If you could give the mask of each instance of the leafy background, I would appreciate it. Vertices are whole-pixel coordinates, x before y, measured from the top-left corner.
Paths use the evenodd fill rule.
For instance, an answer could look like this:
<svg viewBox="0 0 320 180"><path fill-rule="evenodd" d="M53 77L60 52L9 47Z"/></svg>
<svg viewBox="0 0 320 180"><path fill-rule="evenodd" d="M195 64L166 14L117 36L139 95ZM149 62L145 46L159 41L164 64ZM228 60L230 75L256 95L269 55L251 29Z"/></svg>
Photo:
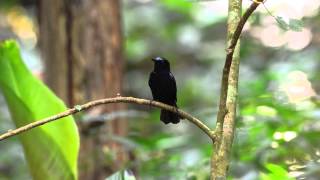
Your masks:
<svg viewBox="0 0 320 180"><path fill-rule="evenodd" d="M230 169L231 179L290 179L290 177L304 177L308 179L317 179L320 175L319 157L320 155L318 139L320 126L319 122L320 106L318 93L320 88L319 61L320 55L318 48L320 43L319 0L303 1L297 0L269 1L265 5L273 16L271 16L263 6L251 17L242 37L239 105L236 137L234 143L232 163ZM219 94L219 87L225 51L225 24L227 9L227 3L221 0L213 1L164 0L160 1L140 0L125 0L123 4L123 19L125 38L125 58L126 62L125 81L125 95L147 98L151 97L147 83L148 75L152 65L149 58L158 55L164 56L171 60L172 70L176 77L178 85L178 105L185 110L202 119L210 126L214 127ZM164 126L158 122L159 112L134 106L129 107L146 112L130 119L131 124L129 137L122 141L136 154L136 160L130 163L128 168L137 168L140 176L144 179L206 179L209 172L211 149L208 138L192 125L187 122L183 122L177 126ZM4 1L0 14L2 20L0 38L14 37L19 40L25 62L34 74L41 77L42 68L36 45L37 41L35 15L32 7L22 5L18 2ZM12 179L30 179L21 149L16 139L1 143L0 165L0 177ZM1 98L0 131L13 128ZM13 21L23 17L27 25L23 27L25 31L30 32L29 36L23 36ZM244 1L245 9L251 1Z"/></svg>

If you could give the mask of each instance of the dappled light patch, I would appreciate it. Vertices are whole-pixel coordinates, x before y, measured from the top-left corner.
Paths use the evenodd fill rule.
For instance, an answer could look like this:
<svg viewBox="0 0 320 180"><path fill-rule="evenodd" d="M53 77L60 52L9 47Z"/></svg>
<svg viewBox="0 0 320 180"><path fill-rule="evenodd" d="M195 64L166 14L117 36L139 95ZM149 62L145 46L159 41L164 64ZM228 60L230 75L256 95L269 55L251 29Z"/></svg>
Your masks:
<svg viewBox="0 0 320 180"><path fill-rule="evenodd" d="M291 71L287 76L287 81L283 83L280 87L280 90L284 91L288 98L288 101L292 103L297 103L310 98L311 97L315 96L316 94L312 87L311 83L308 79L306 74L304 72L300 71Z"/></svg>

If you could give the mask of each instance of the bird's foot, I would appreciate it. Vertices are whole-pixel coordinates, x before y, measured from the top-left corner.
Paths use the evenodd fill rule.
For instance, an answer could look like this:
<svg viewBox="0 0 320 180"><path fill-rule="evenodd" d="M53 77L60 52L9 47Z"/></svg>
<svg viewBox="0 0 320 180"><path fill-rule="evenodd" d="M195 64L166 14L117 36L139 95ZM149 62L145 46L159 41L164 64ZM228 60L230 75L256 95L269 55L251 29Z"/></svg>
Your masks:
<svg viewBox="0 0 320 180"><path fill-rule="evenodd" d="M177 107L174 108L176 114L178 115L180 119L184 119L179 115L179 111Z"/></svg>

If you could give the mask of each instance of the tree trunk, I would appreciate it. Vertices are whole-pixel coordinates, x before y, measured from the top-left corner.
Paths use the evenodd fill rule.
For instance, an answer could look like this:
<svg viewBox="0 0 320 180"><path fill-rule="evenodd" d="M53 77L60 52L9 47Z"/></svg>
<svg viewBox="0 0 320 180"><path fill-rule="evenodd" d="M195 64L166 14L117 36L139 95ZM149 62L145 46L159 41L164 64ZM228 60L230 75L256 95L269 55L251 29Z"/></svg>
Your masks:
<svg viewBox="0 0 320 180"><path fill-rule="evenodd" d="M60 11L65 7L62 0L52 1L42 1L40 0L38 4L39 4L39 17L40 41L40 45L42 53L42 57L45 63L45 81L48 85L64 102L68 102L67 92L68 86L68 79L67 54L65 50L67 46L65 28L66 30L66 17L64 11Z"/></svg>
<svg viewBox="0 0 320 180"><path fill-rule="evenodd" d="M40 23L40 44L46 69L45 75L47 83L57 95L71 106L91 100L115 96L122 93L122 76L124 63L121 56L122 46L120 4L118 0L91 0L87 1L75 0L66 1L60 0L53 1L39 1ZM127 122L123 119L117 118L106 123L99 121L99 127L96 128L97 123L88 122L80 122L81 140L81 145L79 161L79 179L103 179L112 172L122 167L127 158L127 153L119 144L111 141L109 137L120 136L125 136L127 132ZM107 106L94 108L92 111L88 112L89 115L102 118L101 114L123 110L125 107L121 104L111 104ZM106 161L107 157L112 157L109 163Z"/></svg>
<svg viewBox="0 0 320 180"><path fill-rule="evenodd" d="M224 102L222 108L220 101L219 113L217 121L216 133L217 137L214 146L215 151L212 156L211 161L211 180L223 180L227 179L227 174L229 166L229 162L231 158L231 149L234 136L235 132L236 105L238 93L238 82L239 62L240 58L239 56L240 46L239 41L235 48L234 53L232 58L230 71L228 76L227 88L223 87L224 83L222 81L222 91L226 91L226 96L219 99ZM227 37L227 47L230 47L233 36L241 17L241 8L242 0L229 0L228 16ZM221 95L225 94L221 91ZM222 118L221 120L218 118ZM224 81L224 79L221 80Z"/></svg>
<svg viewBox="0 0 320 180"><path fill-rule="evenodd" d="M85 97L88 99L96 99L108 97L114 97L122 93L122 81L123 61L121 55L121 45L122 39L121 35L120 6L119 1L111 0L96 0L85 5L85 10L87 14L84 21L86 26L83 36L84 37L82 46L84 59L86 59L86 73L84 82L86 83ZM86 167L81 170L81 175L82 179L102 179L112 172L120 168L127 158L125 150L118 144L109 140L108 137L117 136L122 136L126 135L127 129L127 123L123 119L118 118L108 122L98 129L99 133L92 142L92 137L84 137L83 146L82 150L87 151L91 149L93 154L96 150L96 146L100 146L100 152L97 153L95 158L89 158L89 162L86 166L92 166L94 171L92 172ZM96 108L90 113L93 115L98 115L102 113L106 113L115 112L124 109L123 104L114 104ZM107 163L100 160L106 159L106 157L111 157L112 163L107 164Z"/></svg>

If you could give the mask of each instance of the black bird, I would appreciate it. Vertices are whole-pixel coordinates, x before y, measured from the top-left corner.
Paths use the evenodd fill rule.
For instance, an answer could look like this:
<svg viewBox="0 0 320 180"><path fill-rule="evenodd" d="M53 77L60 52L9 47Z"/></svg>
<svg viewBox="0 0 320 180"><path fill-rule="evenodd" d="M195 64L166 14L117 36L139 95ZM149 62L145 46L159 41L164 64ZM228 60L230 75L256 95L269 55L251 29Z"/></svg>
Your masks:
<svg viewBox="0 0 320 180"><path fill-rule="evenodd" d="M168 61L164 58L160 57L157 57L152 59L154 62L154 68L153 72L150 73L149 80L149 86L152 92L153 100L177 107L176 103L177 101L177 90L176 83L175 79L173 75L170 71L170 65ZM179 115L175 113L169 111L163 110L161 110L160 120L166 124L170 123L170 122L175 124L179 123L180 119Z"/></svg>

